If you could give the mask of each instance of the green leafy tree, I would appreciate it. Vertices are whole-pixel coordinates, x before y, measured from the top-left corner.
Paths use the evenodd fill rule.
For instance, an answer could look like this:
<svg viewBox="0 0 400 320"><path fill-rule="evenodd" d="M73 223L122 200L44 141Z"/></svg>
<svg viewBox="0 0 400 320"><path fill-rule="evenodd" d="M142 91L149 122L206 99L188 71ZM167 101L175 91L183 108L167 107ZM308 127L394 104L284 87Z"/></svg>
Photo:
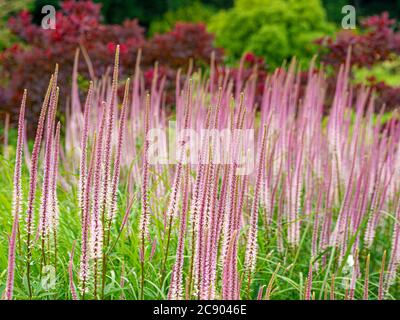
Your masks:
<svg viewBox="0 0 400 320"><path fill-rule="evenodd" d="M270 67L280 66L284 59L290 59L293 55L300 59L309 59L316 51L316 46L312 43L314 39L333 32L334 28L326 19L325 12L319 0L236 0L233 8L219 13L210 20L209 31L215 32L218 46L224 47L233 60L239 59L244 52L250 51L259 56L263 56Z"/></svg>

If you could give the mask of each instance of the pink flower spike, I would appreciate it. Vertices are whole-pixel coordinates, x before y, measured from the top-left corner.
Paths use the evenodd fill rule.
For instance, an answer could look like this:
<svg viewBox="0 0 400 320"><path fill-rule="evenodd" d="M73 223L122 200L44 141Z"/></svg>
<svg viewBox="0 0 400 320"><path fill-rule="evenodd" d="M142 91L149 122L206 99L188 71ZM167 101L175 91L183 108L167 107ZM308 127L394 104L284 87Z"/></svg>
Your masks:
<svg viewBox="0 0 400 320"><path fill-rule="evenodd" d="M23 138L25 122L25 109L27 92L25 89L24 91L20 109L18 127L18 133L16 154L14 174L14 183L13 200L12 211L13 223L11 236L9 241L8 264L7 276L5 294L5 300L12 300L13 295L15 271L16 247L16 239L18 231L19 219L22 209L22 199L21 176L22 165L23 149Z"/></svg>

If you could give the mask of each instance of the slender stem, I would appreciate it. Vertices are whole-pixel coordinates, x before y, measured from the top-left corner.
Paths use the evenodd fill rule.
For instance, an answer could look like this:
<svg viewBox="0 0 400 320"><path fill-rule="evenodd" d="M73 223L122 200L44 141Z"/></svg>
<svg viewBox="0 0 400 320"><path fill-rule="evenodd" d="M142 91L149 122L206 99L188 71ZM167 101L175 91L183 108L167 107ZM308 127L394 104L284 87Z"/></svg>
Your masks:
<svg viewBox="0 0 400 320"><path fill-rule="evenodd" d="M58 253L57 248L57 232L55 228L53 232L54 240L54 265L55 271L57 274L57 257Z"/></svg>
<svg viewBox="0 0 400 320"><path fill-rule="evenodd" d="M385 250L382 257L381 268L379 279L378 296L378 300L383 300L384 296L384 289L383 287L385 268L386 254L386 250Z"/></svg>
<svg viewBox="0 0 400 320"><path fill-rule="evenodd" d="M106 279L107 265L107 255L104 248L102 260L102 279L101 296L101 300L104 300L105 286Z"/></svg>
<svg viewBox="0 0 400 320"><path fill-rule="evenodd" d="M323 292L323 290L325 286L326 285L330 270L332 266L333 262L333 260L335 256L336 247L334 246L332 249L330 257L326 271L325 272L325 276L322 285L319 298L321 300ZM335 274L331 275L334 276L334 275Z"/></svg>
<svg viewBox="0 0 400 320"><path fill-rule="evenodd" d="M107 259L109 251L105 249L108 248L110 241L110 235L111 223L111 219L108 224L107 232L107 236L103 238L107 241L104 242L103 254L102 259L102 280L101 297L102 301L104 298L105 287L107 268Z"/></svg>
<svg viewBox="0 0 400 320"><path fill-rule="evenodd" d="M251 299L250 294L251 278L251 273L250 271L248 275L247 288L247 296L249 300Z"/></svg>
<svg viewBox="0 0 400 320"><path fill-rule="evenodd" d="M94 286L93 297L96 301L97 299L97 294L98 278L98 260L96 257L94 260Z"/></svg>
<svg viewBox="0 0 400 320"><path fill-rule="evenodd" d="M144 300L144 284L145 280L144 269L145 249L145 239L144 234L142 234L141 249L141 286L140 299L143 300Z"/></svg>
<svg viewBox="0 0 400 320"><path fill-rule="evenodd" d="M27 282L29 294L29 300L33 299L32 298L32 289L30 277L30 270L31 252L31 247L30 242L31 242L30 238L30 234L28 231L27 238L27 261L26 259L27 267Z"/></svg>
<svg viewBox="0 0 400 320"><path fill-rule="evenodd" d="M195 228L193 223L192 230L192 244L191 253L190 265L189 278L188 295L189 299L190 299L192 288L192 282L194 265L194 261L195 243Z"/></svg>
<svg viewBox="0 0 400 320"><path fill-rule="evenodd" d="M46 265L45 248L45 239L43 235L42 237L42 261L41 259L42 264L40 270L41 268L41 274L42 272L43 267Z"/></svg>
<svg viewBox="0 0 400 320"><path fill-rule="evenodd" d="M165 254L162 266L161 272L161 276L160 285L162 286L164 279L166 268L166 264L169 251L169 247L171 234L172 222L173 217L172 214L169 221L168 230L168 234L166 247L165 252Z"/></svg>

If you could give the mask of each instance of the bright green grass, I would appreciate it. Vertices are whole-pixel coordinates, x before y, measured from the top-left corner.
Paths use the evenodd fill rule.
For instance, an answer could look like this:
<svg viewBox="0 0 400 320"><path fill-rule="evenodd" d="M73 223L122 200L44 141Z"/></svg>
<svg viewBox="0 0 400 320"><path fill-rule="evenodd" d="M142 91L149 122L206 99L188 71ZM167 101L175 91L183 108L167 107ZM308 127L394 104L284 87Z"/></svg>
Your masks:
<svg viewBox="0 0 400 320"><path fill-rule="evenodd" d="M280 254L277 245L277 227L275 221L266 230L260 218L258 238L259 248L256 271L249 296L247 290L247 285L243 280L241 298L256 298L259 287L268 284L278 264L280 264L272 290L271 299L302 299L310 260L312 225L307 223L308 218L304 218L299 249L286 249ZM31 280L33 292L33 299L71 299L68 272L69 255L74 241L76 240L76 247L74 259L74 282L78 285L81 228L80 223L80 214L77 203L77 193L75 188L65 189L59 185L58 194L60 213L60 224L58 232L58 251L56 284L47 290L48 273L40 274L41 251L39 242L35 243L31 271ZM140 292L140 271L139 248L140 242L138 228L140 216L140 200L134 202L128 222L117 241L117 237L128 199L125 183L121 183L119 197L119 212L112 230L111 243L113 247L109 252L104 299L119 299L122 295L127 299L138 299ZM155 253L150 261L151 241L147 245L145 269L145 286L144 293L145 299L166 299L172 269L175 257L178 227L176 220L172 229L169 253L167 257L165 279L161 281L161 272L165 254L167 238L162 217L168 198L167 194L161 198L152 197L153 206L150 227L151 240L156 239ZM13 163L0 156L0 292L4 291L7 273L8 236L11 232L12 223L11 214ZM345 266L340 273L336 256L331 248L326 252L327 266L314 272L312 289L316 299L323 298L325 294L329 296L332 272L336 272L335 291L336 299L343 299L345 292L344 284L349 274ZM387 249L389 257L393 220L390 215L379 230L371 252L370 273L370 299L377 299L379 273L383 251ZM21 218L21 235L17 244L17 264L14 295L14 299L25 299L29 297L28 292L25 256L24 213ZM364 265L368 253L363 249L360 253L361 275L357 283L355 295L356 299L361 299L363 294ZM238 267L241 275L243 264L247 228L243 228L241 233L239 251L239 260ZM191 242L189 232L186 239L184 274L184 282L188 279ZM400 298L400 288L398 277L387 298ZM24 200L27 196L28 172L24 166L23 183ZM47 265L55 265L53 252L49 251ZM120 287L121 272L124 263L125 288ZM153 188L165 178L160 177L154 181ZM244 215L247 220L249 208L245 208ZM287 227L283 226L284 242ZM11 149L10 158L13 159L15 152ZM321 264L322 253L316 260ZM92 298L90 291L86 298ZM40 195L36 198L39 204ZM289 247L283 242L284 248Z"/></svg>

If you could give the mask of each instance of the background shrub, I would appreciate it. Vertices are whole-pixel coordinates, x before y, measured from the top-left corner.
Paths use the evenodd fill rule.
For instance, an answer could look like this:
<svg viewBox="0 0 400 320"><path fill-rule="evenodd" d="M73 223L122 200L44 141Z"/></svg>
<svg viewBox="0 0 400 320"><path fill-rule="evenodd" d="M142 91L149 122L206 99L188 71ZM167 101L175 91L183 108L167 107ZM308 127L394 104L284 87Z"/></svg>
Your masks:
<svg viewBox="0 0 400 320"><path fill-rule="evenodd" d="M21 42L0 53L0 102L2 106L0 113L11 113L14 123L17 119L18 107L24 87L28 90L30 107L27 111L28 124L35 124L43 96L46 90L48 82L48 75L54 71L55 65L59 64L60 93L61 97L69 97L72 71L76 49L85 50L90 58L91 70L81 53L78 67L80 84L87 84L92 77L98 77L102 74L112 65L116 45L120 43L120 71L122 78L132 75L137 57L139 47L143 50L141 65L147 85L151 83L154 63L159 62L159 74L167 79L166 87L171 95L165 98L167 103L172 103L176 72L178 68L185 69L192 58L195 67L209 64L211 52L215 50L217 62L222 60L222 50L213 47L214 37L207 32L204 24L177 24L173 30L148 40L144 36L144 28L139 25L137 20L127 20L121 25L106 25L101 22L101 6L90 1L73 1L69 0L61 3L61 9L57 11L57 24L55 30L45 30L33 23L31 14L23 10L19 15L10 19L9 24L10 29ZM60 102L62 110L66 104L65 100Z"/></svg>
<svg viewBox="0 0 400 320"><path fill-rule="evenodd" d="M312 40L332 32L334 28L331 24L327 22L324 10L319 0L236 0L233 8L222 12L212 18L209 25L209 31L215 32L218 45L226 48L227 52L234 59L238 59L245 51L253 51L256 55L263 56L270 67L278 67L284 59L289 59L293 56L300 58L310 58L316 51L316 46L308 46Z"/></svg>
<svg viewBox="0 0 400 320"><path fill-rule="evenodd" d="M350 45L352 49L351 58L352 74L353 80L358 83L368 84L375 89L378 101L377 105L386 104L386 110L392 110L400 106L400 91L398 73L398 64L400 52L400 33L396 31L396 21L389 18L389 13L385 12L380 15L373 16L366 18L360 20L360 28L356 30L341 30L333 37L325 37L316 41L321 47L321 61L332 70L333 75L346 60L348 49Z"/></svg>
<svg viewBox="0 0 400 320"><path fill-rule="evenodd" d="M61 5L61 10L57 11L56 30L45 30L32 22L32 17L27 11L23 11L16 17L12 17L9 21L9 26L14 35L18 37L22 44L16 44L0 54L0 62L2 66L0 73L3 89L0 93L5 101L2 111L11 113L15 121L17 110L16 106L21 98L24 87L28 90L32 106L27 113L28 124L34 123L48 82L48 74L52 73L57 62L60 68L59 73L60 82L64 84L60 89L60 96L68 96L74 58L76 49L82 47L86 49L93 65L93 76L100 76L112 62L113 43L121 43L121 72L126 73L125 67L130 61L135 59L136 53L139 47L143 46L144 40L144 31L135 20L126 21L123 25L103 25L100 21L100 6L90 2L65 1ZM90 79L90 73L85 60L81 57L79 69L83 77ZM59 101L64 107L66 101Z"/></svg>
<svg viewBox="0 0 400 320"><path fill-rule="evenodd" d="M14 0L12 1L7 1L0 3L0 51L5 49L13 44L17 39L9 29L7 26L7 22L10 16L24 9L29 9L33 7L33 0Z"/></svg>
<svg viewBox="0 0 400 320"><path fill-rule="evenodd" d="M181 8L189 7L193 4L193 0L139 0L93 0L97 3L101 4L102 6L101 12L105 23L114 24L118 24L123 23L124 20L135 18L139 20L141 25L148 28L153 21L159 21L165 13L178 11ZM35 4L33 12L35 22L38 23L42 17L41 12L42 7L47 4L54 5L57 9L59 6L60 0L33 0ZM230 8L233 4L233 0L197 0L195 1L201 3L205 6L217 9ZM199 21L197 20L193 20L194 16L191 20L181 20L184 21Z"/></svg>

